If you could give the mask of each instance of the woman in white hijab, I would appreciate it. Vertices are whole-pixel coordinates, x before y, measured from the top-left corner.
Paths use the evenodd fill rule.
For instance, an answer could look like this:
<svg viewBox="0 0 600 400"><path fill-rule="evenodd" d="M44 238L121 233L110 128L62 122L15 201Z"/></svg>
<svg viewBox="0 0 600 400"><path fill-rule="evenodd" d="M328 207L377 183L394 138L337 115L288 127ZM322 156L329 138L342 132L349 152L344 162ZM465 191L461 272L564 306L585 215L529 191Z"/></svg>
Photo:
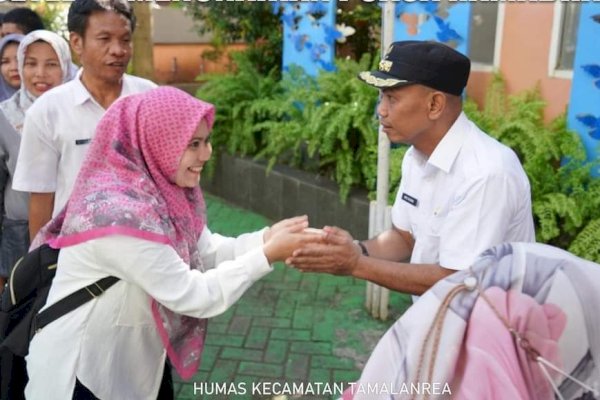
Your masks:
<svg viewBox="0 0 600 400"><path fill-rule="evenodd" d="M0 127L0 205L0 217L2 229L0 235L0 293L11 268L19 258L27 252L29 246L28 217L29 194L12 190L12 181L20 144L20 136L26 111L38 97L48 90L73 78L75 74L74 66L71 62L71 57L68 44L63 38L52 32L44 30L38 30L30 33L21 40L17 52L18 71L21 78L20 89L9 98L0 103Z"/></svg>
<svg viewBox="0 0 600 400"><path fill-rule="evenodd" d="M0 103L0 108L17 132L21 132L26 110L30 107L34 100L45 92L57 86L70 80L75 76L76 68L71 61L71 55L68 43L60 36L53 32L45 30L36 30L26 35L21 42L17 51L17 58L19 74L21 78L21 88L8 99Z"/></svg>

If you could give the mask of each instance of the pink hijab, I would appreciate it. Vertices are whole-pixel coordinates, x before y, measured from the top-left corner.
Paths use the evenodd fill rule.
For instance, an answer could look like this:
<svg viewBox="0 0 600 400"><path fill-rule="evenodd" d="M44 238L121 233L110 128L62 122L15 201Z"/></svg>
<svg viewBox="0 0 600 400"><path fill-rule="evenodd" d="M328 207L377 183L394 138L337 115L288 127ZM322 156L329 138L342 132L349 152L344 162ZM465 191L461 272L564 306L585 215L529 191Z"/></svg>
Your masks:
<svg viewBox="0 0 600 400"><path fill-rule="evenodd" d="M210 131L214 120L214 106L199 100L175 88L161 87L147 92L119 99L107 111L97 126L96 134L76 181L74 190L65 208L40 233L32 246L46 242L56 248L71 246L96 238L117 234L136 237L172 246L183 260L195 269L202 269L197 243L205 224L204 203L200 188L181 188L173 182L182 155L202 119L206 120ZM181 377L188 380L197 371L206 333L206 320L175 314L152 299L152 310L156 326L172 363Z"/></svg>

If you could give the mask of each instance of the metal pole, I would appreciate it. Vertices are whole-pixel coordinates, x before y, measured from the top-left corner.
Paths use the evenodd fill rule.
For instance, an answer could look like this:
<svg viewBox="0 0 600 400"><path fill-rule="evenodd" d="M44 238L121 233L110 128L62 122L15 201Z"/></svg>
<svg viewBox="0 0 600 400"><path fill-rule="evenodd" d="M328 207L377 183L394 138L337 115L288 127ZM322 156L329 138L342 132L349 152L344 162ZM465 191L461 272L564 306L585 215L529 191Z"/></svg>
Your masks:
<svg viewBox="0 0 600 400"><path fill-rule="evenodd" d="M377 185L376 200L379 211L387 208L387 201L389 189L389 161L390 143L387 137L383 131L380 124L378 135L378 152L377 175ZM382 22L381 55L382 59L393 40L394 20L395 2L385 0L382 11ZM385 214L381 213L377 216L379 229L384 229L385 218Z"/></svg>
<svg viewBox="0 0 600 400"><path fill-rule="evenodd" d="M370 236L375 236L386 229L390 226L387 203L389 188L389 164L390 142L380 126L378 133L377 187L375 207L375 211L370 213L374 220L370 224ZM387 319L387 312L389 293L388 289L375 285L371 283L367 283L367 304L374 318ZM393 36L395 13L395 3L391 1L387 1L383 3L382 14L382 35L381 42L382 58L393 40Z"/></svg>

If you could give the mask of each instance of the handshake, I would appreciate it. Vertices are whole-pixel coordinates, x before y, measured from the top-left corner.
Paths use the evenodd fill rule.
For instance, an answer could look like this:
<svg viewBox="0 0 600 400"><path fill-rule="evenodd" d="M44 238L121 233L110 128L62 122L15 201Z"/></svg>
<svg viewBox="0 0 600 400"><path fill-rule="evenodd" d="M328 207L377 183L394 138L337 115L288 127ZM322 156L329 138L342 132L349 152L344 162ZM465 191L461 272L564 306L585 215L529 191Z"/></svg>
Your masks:
<svg viewBox="0 0 600 400"><path fill-rule="evenodd" d="M266 230L264 234L264 252L269 262L283 261L288 265L306 272L323 272L338 275L351 275L361 254L361 249L353 240L352 236L346 231L336 227L325 226L322 230L309 227L308 216L299 216L280 221Z"/></svg>

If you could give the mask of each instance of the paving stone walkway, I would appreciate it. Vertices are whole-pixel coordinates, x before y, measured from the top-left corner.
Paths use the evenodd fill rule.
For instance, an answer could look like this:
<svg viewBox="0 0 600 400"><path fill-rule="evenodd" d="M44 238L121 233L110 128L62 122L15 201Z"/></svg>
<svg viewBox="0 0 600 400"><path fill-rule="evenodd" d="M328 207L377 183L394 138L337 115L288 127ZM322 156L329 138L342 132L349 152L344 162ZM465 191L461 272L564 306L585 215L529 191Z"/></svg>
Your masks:
<svg viewBox="0 0 600 400"><path fill-rule="evenodd" d="M200 369L191 381L184 382L175 377L176 398L180 400L197 399L334 399L339 397L339 389L348 387L348 383L357 379L368 356L378 340L392 323L406 308L409 301L408 297L394 293L390 296L390 320L383 322L372 319L364 308L365 282L352 278L299 272L282 264L277 264L274 271L258 282L227 312L209 321L208 335ZM208 223L212 231L232 236L258 229L271 223L262 216L228 205L219 199L207 196ZM295 385L302 388L304 395L291 395Z"/></svg>

